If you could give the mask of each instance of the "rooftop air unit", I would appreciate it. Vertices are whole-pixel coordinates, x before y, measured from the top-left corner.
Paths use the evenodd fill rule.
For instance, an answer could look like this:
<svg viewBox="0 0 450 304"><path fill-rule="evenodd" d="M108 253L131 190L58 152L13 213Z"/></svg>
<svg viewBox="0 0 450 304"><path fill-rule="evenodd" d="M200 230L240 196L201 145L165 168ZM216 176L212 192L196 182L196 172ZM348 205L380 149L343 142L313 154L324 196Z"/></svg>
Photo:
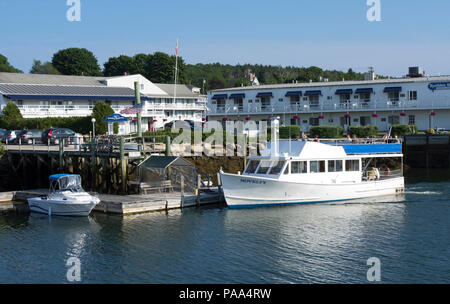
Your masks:
<svg viewBox="0 0 450 304"><path fill-rule="evenodd" d="M409 72L407 76L411 78L420 77L424 77L425 75L425 73L421 67L409 67Z"/></svg>

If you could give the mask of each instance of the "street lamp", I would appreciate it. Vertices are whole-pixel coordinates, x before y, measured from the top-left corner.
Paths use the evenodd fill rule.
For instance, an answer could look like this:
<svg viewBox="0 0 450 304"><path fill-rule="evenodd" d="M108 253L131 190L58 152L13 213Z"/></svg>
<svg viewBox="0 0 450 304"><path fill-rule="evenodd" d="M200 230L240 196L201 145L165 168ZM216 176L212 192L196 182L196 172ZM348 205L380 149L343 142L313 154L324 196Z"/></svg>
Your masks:
<svg viewBox="0 0 450 304"><path fill-rule="evenodd" d="M91 121L93 125L93 139L95 139L95 125L96 119L94 118L92 118Z"/></svg>

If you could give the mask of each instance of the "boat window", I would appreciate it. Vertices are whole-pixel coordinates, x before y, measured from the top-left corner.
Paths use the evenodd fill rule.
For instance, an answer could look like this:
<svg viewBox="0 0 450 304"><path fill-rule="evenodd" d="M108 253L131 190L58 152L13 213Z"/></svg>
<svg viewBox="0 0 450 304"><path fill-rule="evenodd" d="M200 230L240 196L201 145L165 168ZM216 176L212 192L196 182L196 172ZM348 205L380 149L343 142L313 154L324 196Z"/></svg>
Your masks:
<svg viewBox="0 0 450 304"><path fill-rule="evenodd" d="M261 163L257 172L257 174L267 174L267 173L269 170L271 166L272 162L270 161L261 161Z"/></svg>
<svg viewBox="0 0 450 304"><path fill-rule="evenodd" d="M288 175L290 171L289 172L290 164L288 163L284 172L284 175Z"/></svg>
<svg viewBox="0 0 450 304"><path fill-rule="evenodd" d="M256 170L260 162L261 161L255 160L251 160L249 163L245 172L246 173L252 174L255 173Z"/></svg>
<svg viewBox="0 0 450 304"><path fill-rule="evenodd" d="M346 160L346 165L345 163L346 171L349 172L353 172L360 171L359 166L359 160Z"/></svg>
<svg viewBox="0 0 450 304"><path fill-rule="evenodd" d="M303 174L307 173L307 162L305 161L295 161L291 162L291 173L294 174Z"/></svg>
<svg viewBox="0 0 450 304"><path fill-rule="evenodd" d="M269 173L271 175L276 175L280 174L283 167L284 167L285 161L275 161Z"/></svg>
<svg viewBox="0 0 450 304"><path fill-rule="evenodd" d="M341 160L329 160L328 163L328 172L342 172L343 170L343 161Z"/></svg>
<svg viewBox="0 0 450 304"><path fill-rule="evenodd" d="M318 173L325 172L325 161L310 161L310 173Z"/></svg>

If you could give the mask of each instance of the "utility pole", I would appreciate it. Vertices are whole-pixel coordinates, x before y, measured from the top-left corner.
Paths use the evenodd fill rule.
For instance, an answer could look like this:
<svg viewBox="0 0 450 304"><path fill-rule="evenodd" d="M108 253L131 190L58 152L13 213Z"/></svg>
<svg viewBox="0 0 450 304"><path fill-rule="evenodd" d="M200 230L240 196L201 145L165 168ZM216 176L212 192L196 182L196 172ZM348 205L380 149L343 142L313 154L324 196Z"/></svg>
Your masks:
<svg viewBox="0 0 450 304"><path fill-rule="evenodd" d="M135 94L137 106L137 127L138 137L142 137L142 132L141 115L140 107L141 105L140 90L140 86L139 82L134 82L135 88Z"/></svg>

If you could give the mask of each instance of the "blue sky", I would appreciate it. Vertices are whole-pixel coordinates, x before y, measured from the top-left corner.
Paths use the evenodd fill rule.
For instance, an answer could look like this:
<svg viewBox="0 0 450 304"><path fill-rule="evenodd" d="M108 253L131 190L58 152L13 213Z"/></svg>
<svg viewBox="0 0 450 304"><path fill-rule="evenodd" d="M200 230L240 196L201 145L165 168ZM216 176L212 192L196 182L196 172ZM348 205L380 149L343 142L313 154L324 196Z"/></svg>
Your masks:
<svg viewBox="0 0 450 304"><path fill-rule="evenodd" d="M98 59L101 66L109 57L159 51L174 53L175 40L179 37L179 53L187 63L207 63L216 62L232 64L243 63L300 66L318 66L325 69L346 70L350 67L357 71L362 72L372 65L379 74L397 76L406 74L408 66L420 65L429 75L450 74L450 23L449 18L450 0L380 0L382 22L368 22L366 18L368 7L365 0L258 0L234 1L199 0L167 1L137 0L124 1L92 0L81 0L81 22L70 22L66 20L67 0L48 0L44 1L22 0L10 1L0 0L0 53L7 57L12 65L26 72L30 70L33 60L49 61L54 53L60 49L71 47L83 47L92 51Z"/></svg>

